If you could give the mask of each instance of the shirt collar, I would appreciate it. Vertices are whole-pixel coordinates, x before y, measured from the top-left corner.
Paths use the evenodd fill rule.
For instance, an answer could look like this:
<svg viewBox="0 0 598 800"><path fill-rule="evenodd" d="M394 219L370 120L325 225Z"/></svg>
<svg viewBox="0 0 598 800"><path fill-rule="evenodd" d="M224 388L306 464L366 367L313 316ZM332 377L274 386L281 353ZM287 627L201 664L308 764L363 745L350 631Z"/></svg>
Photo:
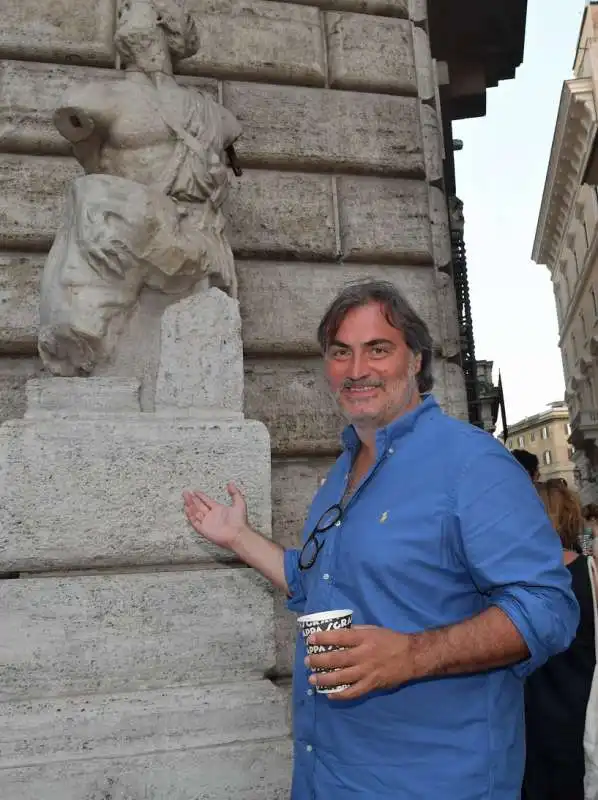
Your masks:
<svg viewBox="0 0 598 800"><path fill-rule="evenodd" d="M378 454L385 452L388 446L412 430L423 413L434 410L440 410L437 402L431 394L424 394L421 402L416 408L394 420L386 426L377 430L376 435L376 447ZM351 423L344 430L341 437L344 448L350 451L355 451L361 443L354 427Z"/></svg>

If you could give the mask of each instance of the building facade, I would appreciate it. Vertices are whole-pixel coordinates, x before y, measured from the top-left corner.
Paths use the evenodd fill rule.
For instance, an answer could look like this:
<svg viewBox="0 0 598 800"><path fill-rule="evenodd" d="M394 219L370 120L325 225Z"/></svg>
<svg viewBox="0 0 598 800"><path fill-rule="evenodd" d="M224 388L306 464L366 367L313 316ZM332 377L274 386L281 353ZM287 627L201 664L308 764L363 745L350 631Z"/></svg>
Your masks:
<svg viewBox="0 0 598 800"><path fill-rule="evenodd" d="M564 81L533 251L533 260L548 267L553 285L559 328L559 340L566 386L565 398L570 411L576 480L584 503L598 501L598 307L598 145L597 138L598 22L598 3L592 1L585 8L573 66L573 78Z"/></svg>
<svg viewBox="0 0 598 800"><path fill-rule="evenodd" d="M538 456L541 480L556 478L563 478L572 489L575 485L574 447L569 443L571 428L568 408L564 402L554 402L543 412L523 419L510 426L506 445L509 450L524 449Z"/></svg>

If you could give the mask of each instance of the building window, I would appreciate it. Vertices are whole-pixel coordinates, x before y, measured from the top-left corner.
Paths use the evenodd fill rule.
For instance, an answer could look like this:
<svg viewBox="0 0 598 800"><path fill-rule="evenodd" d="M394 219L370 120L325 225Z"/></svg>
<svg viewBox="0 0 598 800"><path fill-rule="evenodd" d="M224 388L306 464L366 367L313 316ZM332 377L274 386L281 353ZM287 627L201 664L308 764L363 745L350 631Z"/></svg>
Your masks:
<svg viewBox="0 0 598 800"><path fill-rule="evenodd" d="M541 430L541 437L543 440L547 440L549 438L549 434L548 429L545 425Z"/></svg>
<svg viewBox="0 0 598 800"><path fill-rule="evenodd" d="M524 438L523 436L519 436L518 439L518 443L519 447L523 447L524 445Z"/></svg>
<svg viewBox="0 0 598 800"><path fill-rule="evenodd" d="M563 427L564 427L565 434L568 436L570 436L571 432L571 427L569 423L565 423Z"/></svg>
<svg viewBox="0 0 598 800"><path fill-rule="evenodd" d="M552 464L552 459L550 450L546 450L543 454L543 461L544 465L548 466Z"/></svg>
<svg viewBox="0 0 598 800"><path fill-rule="evenodd" d="M530 435L530 442L534 442L536 437L535 432L531 432Z"/></svg>
<svg viewBox="0 0 598 800"><path fill-rule="evenodd" d="M507 443L507 445L508 449L512 449L512 439L509 439Z"/></svg>
<svg viewBox="0 0 598 800"><path fill-rule="evenodd" d="M573 447L571 445L568 449L568 457L571 461L575 451Z"/></svg>

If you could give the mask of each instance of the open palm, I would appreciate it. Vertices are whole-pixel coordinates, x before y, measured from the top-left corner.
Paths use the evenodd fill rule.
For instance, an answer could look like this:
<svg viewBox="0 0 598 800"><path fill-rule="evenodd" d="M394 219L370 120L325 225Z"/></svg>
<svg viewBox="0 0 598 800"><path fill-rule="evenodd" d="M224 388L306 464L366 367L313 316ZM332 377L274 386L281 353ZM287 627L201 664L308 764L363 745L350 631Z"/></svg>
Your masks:
<svg viewBox="0 0 598 800"><path fill-rule="evenodd" d="M243 496L235 484L231 482L227 486L227 490L231 498L231 505L225 505L217 502L201 491L187 491L183 492L185 514L196 532L214 544L227 549L233 549L233 545L236 539L247 525L247 507Z"/></svg>

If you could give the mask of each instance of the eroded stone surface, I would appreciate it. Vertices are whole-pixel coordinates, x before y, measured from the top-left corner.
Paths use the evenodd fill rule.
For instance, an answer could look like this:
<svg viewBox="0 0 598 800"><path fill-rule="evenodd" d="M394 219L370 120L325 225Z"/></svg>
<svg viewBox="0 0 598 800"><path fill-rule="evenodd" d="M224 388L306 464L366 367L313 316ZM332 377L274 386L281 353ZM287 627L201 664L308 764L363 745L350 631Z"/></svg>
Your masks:
<svg viewBox="0 0 598 800"><path fill-rule="evenodd" d="M160 358L156 385L155 404L156 410L197 409L219 413L225 410L242 413L243 405L243 346L241 338L241 321L237 302L215 287L178 302L167 309L162 316Z"/></svg>
<svg viewBox="0 0 598 800"><path fill-rule="evenodd" d="M225 213L229 222L231 244L238 255L275 255L279 257L335 259L337 255L332 176L249 170L231 186ZM64 196L68 182L82 172L72 158L40 156L5 155L0 160L0 181L4 190L0 195L0 245L12 249L22 247L41 250L49 248L64 207Z"/></svg>
<svg viewBox="0 0 598 800"><path fill-rule="evenodd" d="M407 20L357 14L327 12L326 17L330 85L335 88L365 90L373 92L386 92L411 95L416 94L418 89L413 45L412 24Z"/></svg>
<svg viewBox="0 0 598 800"><path fill-rule="evenodd" d="M346 172L361 172L373 174L420 176L424 174L423 150L417 101L413 98L371 93L322 90L296 87L291 91L285 87L235 83L224 85L224 103L243 124L244 134L239 143L239 155L247 165Z"/></svg>
<svg viewBox="0 0 598 800"><path fill-rule="evenodd" d="M162 753L150 753L128 758L118 757L107 761L95 759L48 763L4 770L2 774L3 800L82 800L118 800L132 798L146 800L198 800L247 800L251 798L267 798L271 800L285 800L289 797L291 746L288 738L263 742L232 745L203 750L193 749Z"/></svg>
<svg viewBox="0 0 598 800"><path fill-rule="evenodd" d="M75 757L110 759L159 751L174 753L183 748L201 749L257 739L274 739L286 736L285 701L281 692L269 681L261 679L239 683L232 683L142 691L110 695L87 695L70 697L35 699L0 703L0 722L3 732L0 770L43 760L63 760Z"/></svg>
<svg viewBox="0 0 598 800"><path fill-rule="evenodd" d="M37 0L4 0L0 17L0 57L19 58L78 63L112 65L114 57L114 49L112 41L115 18L115 0L53 0L41 3Z"/></svg>
<svg viewBox="0 0 598 800"><path fill-rule="evenodd" d="M310 85L323 85L325 81L323 40L318 10L301 4L278 2L270 0L186 0L200 31L200 46L196 54L179 65L179 70L183 72L214 75L219 77Z"/></svg>
<svg viewBox="0 0 598 800"><path fill-rule="evenodd" d="M182 490L200 488L223 502L229 500L224 485L232 479L246 492L252 524L267 535L270 530L270 442L265 428L257 422L174 418L124 412L109 394L104 406L115 409L114 415L99 413L102 378L90 388L98 398L95 409L83 416L84 399L71 402L67 395L78 392L77 385L87 379L60 379L50 405L51 415L38 410L28 421L7 424L0 429L0 449L2 453L3 479L0 489L0 571L24 571L107 566L196 563L230 558L230 554L206 542L193 531L183 515ZM59 407L61 390L67 396L63 411ZM12 378L24 382L24 375ZM106 380L108 391L112 381Z"/></svg>
<svg viewBox="0 0 598 800"><path fill-rule="evenodd" d="M408 264L433 262L428 187L424 181L338 177L338 192L342 251L345 258L351 261Z"/></svg>
<svg viewBox="0 0 598 800"><path fill-rule="evenodd" d="M271 591L252 570L240 568L205 571L122 574L95 576L11 580L0 582L0 607L3 623L0 651L3 673L0 700L94 693L110 693L221 682L225 676L231 682L261 677L274 663Z"/></svg>
<svg viewBox="0 0 598 800"><path fill-rule="evenodd" d="M286 2L301 3L307 5L313 5L325 9L336 11L348 11L366 14L370 14L387 16L406 17L409 15L409 10L413 0L283 0Z"/></svg>
<svg viewBox="0 0 598 800"><path fill-rule="evenodd" d="M71 155L71 145L57 130L51 118L65 93L75 87L84 87L93 82L107 84L122 80L125 76L125 71L68 65L6 60L0 63L0 85L2 89L2 104L0 108L0 151L40 154L47 153L63 155ZM208 94L216 100L218 95L217 80L185 76L177 78L178 83Z"/></svg>
<svg viewBox="0 0 598 800"><path fill-rule="evenodd" d="M370 278L390 281L401 291L428 325L437 347L442 348L454 339L455 333L445 328L445 305L448 324L449 315L456 314L454 298L451 303L449 276L437 274L433 268L423 266L409 267L370 265L290 263L239 261L237 267L239 282L244 345L247 352L253 354L319 354L316 336L317 327L328 305L342 287L351 282Z"/></svg>

